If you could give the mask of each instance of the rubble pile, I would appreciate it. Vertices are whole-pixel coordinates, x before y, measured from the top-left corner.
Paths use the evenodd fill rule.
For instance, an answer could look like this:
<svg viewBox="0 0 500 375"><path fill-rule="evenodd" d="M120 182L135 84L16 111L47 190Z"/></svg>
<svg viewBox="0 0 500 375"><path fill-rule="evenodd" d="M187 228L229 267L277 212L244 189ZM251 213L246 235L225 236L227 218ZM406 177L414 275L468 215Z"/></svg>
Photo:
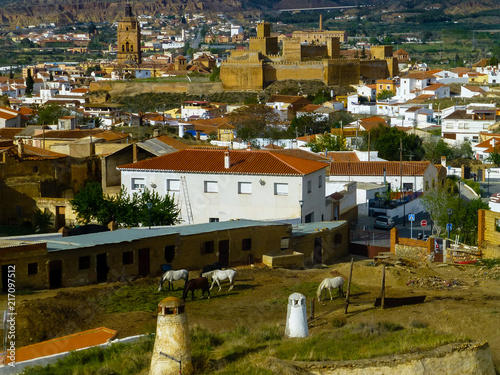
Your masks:
<svg viewBox="0 0 500 375"><path fill-rule="evenodd" d="M410 278L406 284L415 287L425 289L430 289L443 290L452 288L457 289L461 289L467 287L466 283L460 280L456 279L444 280L436 276L428 276L430 277L414 278Z"/></svg>
<svg viewBox="0 0 500 375"><path fill-rule="evenodd" d="M500 280L500 265L497 265L490 268L490 267L483 266L478 269L479 270L472 275L477 279L493 279Z"/></svg>

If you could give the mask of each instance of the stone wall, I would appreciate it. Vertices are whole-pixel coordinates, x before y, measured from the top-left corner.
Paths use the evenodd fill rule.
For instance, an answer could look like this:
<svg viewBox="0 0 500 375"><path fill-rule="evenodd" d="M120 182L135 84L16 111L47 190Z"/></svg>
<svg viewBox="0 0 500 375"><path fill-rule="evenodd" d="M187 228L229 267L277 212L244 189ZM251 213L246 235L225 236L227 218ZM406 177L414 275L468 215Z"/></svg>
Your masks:
<svg viewBox="0 0 500 375"><path fill-rule="evenodd" d="M483 343L471 343L449 344L427 352L355 361L323 362L317 362L310 364L306 362L293 362L296 366L307 370L309 374L322 375L402 375L406 374L419 375L433 374L446 375L494 375L495 371L488 342Z"/></svg>
<svg viewBox="0 0 500 375"><path fill-rule="evenodd" d="M227 90L260 90L263 88L264 80L264 74L262 64L262 62L249 62L245 63L235 62L226 62L221 65L220 72L220 77L223 82L223 88Z"/></svg>
<svg viewBox="0 0 500 375"><path fill-rule="evenodd" d="M209 94L223 91L222 82L198 83L192 84L188 82L171 83L163 82L135 82L113 81L99 81L90 83L90 91L108 91L111 96L130 96L145 93L155 92L159 93L163 92L186 93L192 95L198 95Z"/></svg>

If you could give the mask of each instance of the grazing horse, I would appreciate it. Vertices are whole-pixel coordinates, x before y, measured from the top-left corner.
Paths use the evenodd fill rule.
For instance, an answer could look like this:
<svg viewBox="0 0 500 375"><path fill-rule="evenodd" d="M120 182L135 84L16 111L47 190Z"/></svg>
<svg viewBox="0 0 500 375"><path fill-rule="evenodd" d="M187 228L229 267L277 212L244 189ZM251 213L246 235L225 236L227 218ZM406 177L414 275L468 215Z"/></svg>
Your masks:
<svg viewBox="0 0 500 375"><path fill-rule="evenodd" d="M226 270L217 270L213 271L212 276L212 280L213 278L212 284L210 288L210 290L213 288L215 283L217 283L219 288L219 292L221 291L221 287L220 282L226 279L228 279L230 283L230 286L228 290L229 291L233 289L235 276L237 271L230 269Z"/></svg>
<svg viewBox="0 0 500 375"><path fill-rule="evenodd" d="M162 291L163 283L168 280L168 289L170 292L171 286L173 291L174 288L173 283L173 281L179 280L183 279L185 281L185 285L188 281L188 271L184 269L180 269L182 270L170 270L164 273L161 278L159 284L158 291Z"/></svg>
<svg viewBox="0 0 500 375"><path fill-rule="evenodd" d="M338 288L339 292L339 296L343 296L343 285L344 281L343 277L338 277L330 278L326 278L322 281L317 290L317 297L319 302L321 302L321 295L323 291L325 288L329 290L331 300L333 299L331 290L337 288Z"/></svg>
<svg viewBox="0 0 500 375"><path fill-rule="evenodd" d="M205 292L209 293L208 294L208 298L210 298L210 291L208 279L204 277L198 277L200 278L190 280L186 283L183 294L182 298L185 302L187 295L190 290L192 294L192 300L194 300L194 291L198 289L202 289L202 294L201 298L203 299Z"/></svg>
<svg viewBox="0 0 500 375"><path fill-rule="evenodd" d="M208 265L207 265L203 267L201 272L200 277L206 277L208 278L212 276L213 271L222 269L222 265L218 262L215 262L215 263Z"/></svg>

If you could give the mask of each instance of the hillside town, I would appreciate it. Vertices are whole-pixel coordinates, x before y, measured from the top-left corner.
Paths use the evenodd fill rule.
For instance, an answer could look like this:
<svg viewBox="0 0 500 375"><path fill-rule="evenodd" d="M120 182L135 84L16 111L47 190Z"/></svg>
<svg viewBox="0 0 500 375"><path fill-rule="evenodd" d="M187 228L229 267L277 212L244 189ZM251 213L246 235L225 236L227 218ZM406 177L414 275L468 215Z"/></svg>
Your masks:
<svg viewBox="0 0 500 375"><path fill-rule="evenodd" d="M186 373L219 373L191 362L189 337L184 343L159 342L166 329L174 330L170 335L190 336L184 309L189 310L188 279L208 276L218 283L217 273L234 269L248 283L266 283L275 269L282 278L317 279L340 277L339 297L346 290L345 312L357 304L349 300L352 271L362 273L361 261L370 265L383 280L380 297L384 308L386 267L393 288L426 285L431 301L443 299L430 279L455 289L493 287L490 303L496 302L500 235L500 56L489 53L476 60L438 66L413 57L406 46L426 44L418 34L400 33L397 44L350 36L346 30L333 30L320 13L313 29L293 30L281 21L233 19L224 14L185 13L182 17L139 15L127 1L119 21L86 25L87 33L75 27L59 28L51 21L4 33L7 44L44 53L61 50L80 61L32 61L26 64L10 64L0 68L0 197L0 252L2 303L21 291L28 297L23 303L56 296L58 290L72 293L92 286L117 288L143 282L156 299L150 313L158 314L153 354L142 374L178 373L178 357L165 364L164 353L184 358ZM8 358L8 340L4 339L0 364L13 375L26 366L47 365L46 352L61 357L71 351L142 333L142 328L127 329L95 312L91 318L103 324L101 328L79 314L79 329L65 329L17 339L17 359ZM289 297L288 320L300 304L305 317L286 322L285 337L308 337L319 324L313 313L307 318L306 296L295 292ZM500 365L500 341L475 335L473 340L489 340L488 365L468 374L494 374ZM184 290L174 297L159 297L163 286L185 279ZM353 299L379 281L367 275L354 289ZM317 314L330 314L318 288ZM115 42L109 44L98 39L113 29ZM53 339L65 340L65 350L53 351ZM28 332L32 327L18 318L17 332ZM175 270L186 270L186 275L172 280L166 274ZM307 328L295 336L293 325L301 319ZM193 300L193 310L201 314L206 307ZM477 272L497 272L483 280L476 276ZM458 281L455 271L460 269L469 281ZM328 21L356 19L348 13ZM180 324L173 329L169 321L178 317ZM226 291L238 294L238 275L235 286ZM80 335L91 344L78 346ZM88 59L99 46L99 58ZM8 334L6 308L3 333ZM414 279L400 281L411 273Z"/></svg>

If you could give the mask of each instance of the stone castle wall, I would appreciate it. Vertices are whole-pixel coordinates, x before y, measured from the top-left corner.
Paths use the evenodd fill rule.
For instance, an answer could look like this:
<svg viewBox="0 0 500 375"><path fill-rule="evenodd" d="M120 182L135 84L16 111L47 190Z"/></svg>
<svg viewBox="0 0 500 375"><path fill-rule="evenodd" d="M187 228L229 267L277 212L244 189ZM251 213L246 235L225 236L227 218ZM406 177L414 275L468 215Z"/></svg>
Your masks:
<svg viewBox="0 0 500 375"><path fill-rule="evenodd" d="M113 81L99 81L90 83L90 91L108 91L111 96L131 96L144 93L157 92L164 92L185 93L193 95L203 95L223 91L222 82L200 83L192 84L188 82L176 83L150 82L135 82Z"/></svg>

